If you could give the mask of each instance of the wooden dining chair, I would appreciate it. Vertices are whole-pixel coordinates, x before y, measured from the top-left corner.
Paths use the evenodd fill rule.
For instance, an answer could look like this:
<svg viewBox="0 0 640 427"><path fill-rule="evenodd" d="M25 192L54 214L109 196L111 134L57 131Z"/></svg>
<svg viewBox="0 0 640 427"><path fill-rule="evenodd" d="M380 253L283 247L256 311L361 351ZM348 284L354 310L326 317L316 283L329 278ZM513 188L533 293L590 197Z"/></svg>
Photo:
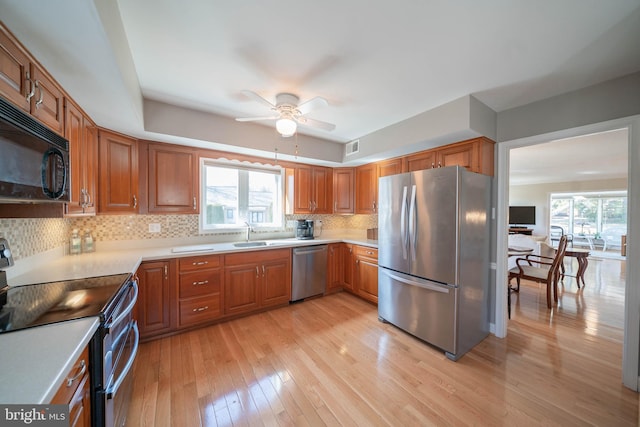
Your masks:
<svg viewBox="0 0 640 427"><path fill-rule="evenodd" d="M560 275L560 267L562 264L567 244L567 236L561 236L559 242L555 255L552 257L532 254L516 259L516 267L509 270L509 278L515 278L517 281L517 289L519 290L521 279L531 280L540 283L545 283L547 290L547 304L548 308L552 308L551 297L551 293L553 290L553 297L555 302L557 302L558 282Z"/></svg>

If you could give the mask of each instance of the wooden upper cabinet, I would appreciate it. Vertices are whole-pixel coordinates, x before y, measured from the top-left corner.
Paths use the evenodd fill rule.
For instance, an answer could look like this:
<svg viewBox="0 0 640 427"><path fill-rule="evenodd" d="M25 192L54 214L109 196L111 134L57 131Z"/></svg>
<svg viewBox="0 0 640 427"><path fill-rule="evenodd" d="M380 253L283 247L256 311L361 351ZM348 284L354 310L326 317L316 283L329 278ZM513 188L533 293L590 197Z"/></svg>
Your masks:
<svg viewBox="0 0 640 427"><path fill-rule="evenodd" d="M394 158L388 160L382 161L377 163L378 173L378 177L382 177L392 175L399 174L403 172L403 158Z"/></svg>
<svg viewBox="0 0 640 427"><path fill-rule="evenodd" d="M30 71L30 65L31 61L25 50L22 48L4 26L0 25L0 95L26 112L30 112L30 103L28 98L31 88L26 76Z"/></svg>
<svg viewBox="0 0 640 427"><path fill-rule="evenodd" d="M31 114L54 131L60 134L64 134L64 112L63 105L64 95L62 90L53 80L48 74L34 64L31 67L32 72L31 76L35 89L34 94L31 98Z"/></svg>
<svg viewBox="0 0 640 427"><path fill-rule="evenodd" d="M296 166L291 177L290 169L287 173L288 177L287 183L289 188L287 189L288 197L293 203L293 214L327 214L333 212L332 186L333 176L331 168L311 166Z"/></svg>
<svg viewBox="0 0 640 427"><path fill-rule="evenodd" d="M65 206L65 216L96 215L98 152L97 130L89 118L69 99L65 99L65 136L69 141L70 175L70 201Z"/></svg>
<svg viewBox="0 0 640 427"><path fill-rule="evenodd" d="M64 135L64 112L63 103L64 95L62 90L52 78L46 73L29 53L5 27L0 24L0 94L20 108L29 113L58 134Z"/></svg>
<svg viewBox="0 0 640 427"><path fill-rule="evenodd" d="M353 214L355 211L355 199L354 195L355 187L355 172L354 168L339 168L333 170L333 213L340 214Z"/></svg>
<svg viewBox="0 0 640 427"><path fill-rule="evenodd" d="M355 179L356 188L355 197L356 195L355 214L373 214L377 213L377 186L378 182L377 169L377 165L374 163L370 163L356 168L356 181Z"/></svg>
<svg viewBox="0 0 640 427"><path fill-rule="evenodd" d="M409 172L437 167L453 166L457 165L465 168L470 171L482 174L493 176L494 172L494 142L486 137L480 137L413 154L404 157L404 167L405 171Z"/></svg>
<svg viewBox="0 0 640 427"><path fill-rule="evenodd" d="M410 155L406 156L404 160L405 165L404 166L405 171L410 172L427 169L431 168L436 167L436 150L427 150Z"/></svg>
<svg viewBox="0 0 640 427"><path fill-rule="evenodd" d="M187 147L182 147L166 144L158 144L150 143L148 146L149 178L148 209L149 213L189 213L194 214L199 212L198 193L198 158L194 150Z"/></svg>
<svg viewBox="0 0 640 427"><path fill-rule="evenodd" d="M99 213L138 213L138 155L137 140L129 137L106 130L100 129L99 134L99 158L100 162L99 173Z"/></svg>

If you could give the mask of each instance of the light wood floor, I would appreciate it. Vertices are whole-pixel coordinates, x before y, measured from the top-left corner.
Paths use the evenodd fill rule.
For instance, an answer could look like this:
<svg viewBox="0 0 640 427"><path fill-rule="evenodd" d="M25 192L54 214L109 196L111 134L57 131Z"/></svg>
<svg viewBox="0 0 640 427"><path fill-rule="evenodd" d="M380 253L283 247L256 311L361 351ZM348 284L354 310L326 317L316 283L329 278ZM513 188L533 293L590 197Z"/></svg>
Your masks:
<svg viewBox="0 0 640 427"><path fill-rule="evenodd" d="M574 281L566 278L558 307L547 311L544 290L530 282L524 282L520 293L513 296L513 311L506 340L490 336L457 362L448 361L444 354L389 325L378 322L376 307L348 294L340 293L141 345L134 375L135 383L128 421L129 426L269 425L312 426L324 425L395 426L434 425L505 425L509 426L558 425L638 426L638 394L621 385L623 263L592 261L586 275L587 287L578 292Z"/></svg>

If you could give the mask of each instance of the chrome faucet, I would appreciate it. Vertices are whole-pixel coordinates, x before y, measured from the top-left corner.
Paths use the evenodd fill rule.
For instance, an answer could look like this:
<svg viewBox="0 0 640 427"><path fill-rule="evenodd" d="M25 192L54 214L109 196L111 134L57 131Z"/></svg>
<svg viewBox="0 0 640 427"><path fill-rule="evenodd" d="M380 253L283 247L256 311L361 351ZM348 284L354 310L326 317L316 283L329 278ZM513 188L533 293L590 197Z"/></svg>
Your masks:
<svg viewBox="0 0 640 427"><path fill-rule="evenodd" d="M250 238L250 232L253 232L254 230L251 225L247 222L245 220L244 224L245 223L247 227L246 241L249 242Z"/></svg>

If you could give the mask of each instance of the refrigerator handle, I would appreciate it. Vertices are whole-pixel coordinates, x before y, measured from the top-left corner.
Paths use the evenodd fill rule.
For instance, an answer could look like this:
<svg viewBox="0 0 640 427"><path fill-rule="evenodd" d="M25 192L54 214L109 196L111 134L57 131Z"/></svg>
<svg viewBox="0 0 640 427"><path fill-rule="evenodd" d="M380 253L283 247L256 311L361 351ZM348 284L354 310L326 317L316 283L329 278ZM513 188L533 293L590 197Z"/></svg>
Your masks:
<svg viewBox="0 0 640 427"><path fill-rule="evenodd" d="M401 224L400 224L402 240L403 259L407 259L408 242L407 223L406 225L407 219L407 186L404 186L403 189L402 201L401 210Z"/></svg>
<svg viewBox="0 0 640 427"><path fill-rule="evenodd" d="M411 259L413 262L416 258L415 250L416 246L416 238L417 240L416 231L417 226L416 203L416 185L414 184L411 189L411 192L409 208L409 239L411 250Z"/></svg>

